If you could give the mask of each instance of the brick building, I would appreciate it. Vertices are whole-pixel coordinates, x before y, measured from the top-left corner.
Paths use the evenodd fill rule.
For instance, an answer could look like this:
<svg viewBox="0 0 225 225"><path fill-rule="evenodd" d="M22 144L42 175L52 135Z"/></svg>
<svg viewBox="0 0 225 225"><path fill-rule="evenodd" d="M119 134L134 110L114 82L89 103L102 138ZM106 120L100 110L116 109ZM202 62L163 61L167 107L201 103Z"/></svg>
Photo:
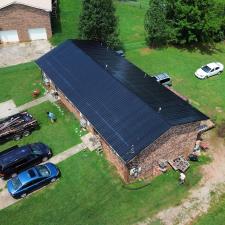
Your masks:
<svg viewBox="0 0 225 225"><path fill-rule="evenodd" d="M105 46L96 42L88 41L68 40L51 51L36 61L42 71L43 79L49 86L49 87L57 92L61 100L70 111L80 120L86 121L86 126L89 131L99 136L104 152L107 158L117 169L122 178L128 182L136 178L141 178L152 177L160 173L159 164L160 160L172 160L181 155L187 157L193 150L201 121L207 120L209 118L200 112L174 93L157 82L154 78L147 75L138 68L116 53Z"/></svg>
<svg viewBox="0 0 225 225"><path fill-rule="evenodd" d="M52 10L52 0L0 0L0 43L13 42L17 42L21 41L21 42L34 40L47 39L51 37L52 35L50 14Z"/></svg>

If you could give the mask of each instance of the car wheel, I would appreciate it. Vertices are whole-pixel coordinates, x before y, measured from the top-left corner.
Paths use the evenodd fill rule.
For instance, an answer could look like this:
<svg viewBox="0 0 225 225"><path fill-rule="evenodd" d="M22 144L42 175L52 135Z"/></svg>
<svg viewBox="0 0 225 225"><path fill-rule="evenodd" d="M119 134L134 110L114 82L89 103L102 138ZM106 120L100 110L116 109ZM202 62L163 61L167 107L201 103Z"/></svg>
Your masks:
<svg viewBox="0 0 225 225"><path fill-rule="evenodd" d="M13 139L16 141L19 141L21 138L21 136L19 135L14 135Z"/></svg>
<svg viewBox="0 0 225 225"><path fill-rule="evenodd" d="M17 173L14 173L10 176L13 178L17 176Z"/></svg>
<svg viewBox="0 0 225 225"><path fill-rule="evenodd" d="M25 193L23 194L19 197L24 198L28 195Z"/></svg>
<svg viewBox="0 0 225 225"><path fill-rule="evenodd" d="M51 184L52 183L56 181L56 178L52 178L51 180Z"/></svg>
<svg viewBox="0 0 225 225"><path fill-rule="evenodd" d="M46 162L48 159L49 158L45 157L42 159L42 162Z"/></svg>
<svg viewBox="0 0 225 225"><path fill-rule="evenodd" d="M30 131L24 131L23 136L24 137L26 137L30 135Z"/></svg>

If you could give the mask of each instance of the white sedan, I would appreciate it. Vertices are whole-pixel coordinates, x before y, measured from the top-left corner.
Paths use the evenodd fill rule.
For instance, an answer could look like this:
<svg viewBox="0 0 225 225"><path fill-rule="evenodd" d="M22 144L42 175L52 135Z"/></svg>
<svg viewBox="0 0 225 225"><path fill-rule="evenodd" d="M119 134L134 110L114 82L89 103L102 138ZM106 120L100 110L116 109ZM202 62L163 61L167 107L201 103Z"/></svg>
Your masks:
<svg viewBox="0 0 225 225"><path fill-rule="evenodd" d="M200 79L204 79L209 77L212 76L222 73L224 69L224 65L218 62L213 62L208 64L204 66L203 66L200 68L195 72L195 76L199 78Z"/></svg>

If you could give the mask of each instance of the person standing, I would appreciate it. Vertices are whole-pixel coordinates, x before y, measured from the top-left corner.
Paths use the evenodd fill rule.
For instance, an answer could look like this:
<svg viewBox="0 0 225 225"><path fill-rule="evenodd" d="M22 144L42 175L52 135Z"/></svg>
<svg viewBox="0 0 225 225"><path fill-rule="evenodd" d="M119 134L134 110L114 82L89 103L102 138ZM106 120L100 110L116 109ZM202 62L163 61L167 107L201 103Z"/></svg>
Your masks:
<svg viewBox="0 0 225 225"><path fill-rule="evenodd" d="M179 179L180 183L180 184L184 184L185 183L186 175L185 174L181 172L180 175Z"/></svg>
<svg viewBox="0 0 225 225"><path fill-rule="evenodd" d="M56 118L55 114L51 112L47 112L47 115L50 120L52 123L56 122Z"/></svg>

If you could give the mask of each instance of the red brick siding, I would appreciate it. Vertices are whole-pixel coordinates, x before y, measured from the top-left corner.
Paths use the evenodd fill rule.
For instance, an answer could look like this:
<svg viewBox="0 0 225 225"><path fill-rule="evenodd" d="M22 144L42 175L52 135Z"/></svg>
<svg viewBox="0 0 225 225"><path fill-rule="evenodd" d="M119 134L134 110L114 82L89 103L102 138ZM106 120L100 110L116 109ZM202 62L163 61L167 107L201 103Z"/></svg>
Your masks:
<svg viewBox="0 0 225 225"><path fill-rule="evenodd" d="M27 6L15 4L11 5L2 9L0 9L0 30L17 30L20 42L21 41L27 41L31 40L29 38L28 29L35 28L44 28L46 29L48 38L52 36L51 24L50 19L50 13L43 10L38 9Z"/></svg>
<svg viewBox="0 0 225 225"><path fill-rule="evenodd" d="M81 117L80 112L65 96L59 91L58 91L61 102L65 105L68 110L74 114L76 118L80 121ZM95 131L91 124L89 125L86 126L86 127L88 131L94 134L95 132ZM85 117L86 116L82 115L82 118L86 119L88 121Z"/></svg>
<svg viewBox="0 0 225 225"><path fill-rule="evenodd" d="M129 182L129 171L128 169L122 160L115 154L117 153L113 153L113 151L106 142L102 139L101 140L102 148L105 155L108 161L109 161L116 167L117 171L122 178L125 182Z"/></svg>
<svg viewBox="0 0 225 225"><path fill-rule="evenodd" d="M176 126L172 128L160 137L152 144L143 151L141 152L139 156L134 159L138 162L138 166L141 167L141 172L138 178L146 178L153 177L161 173L159 169L158 164L160 160L172 160L176 158L181 155L187 157L193 150L197 136L198 132L197 133L197 128L200 124L200 122L194 122L196 123L191 123L184 125ZM127 166L131 166L132 161L131 163Z"/></svg>

